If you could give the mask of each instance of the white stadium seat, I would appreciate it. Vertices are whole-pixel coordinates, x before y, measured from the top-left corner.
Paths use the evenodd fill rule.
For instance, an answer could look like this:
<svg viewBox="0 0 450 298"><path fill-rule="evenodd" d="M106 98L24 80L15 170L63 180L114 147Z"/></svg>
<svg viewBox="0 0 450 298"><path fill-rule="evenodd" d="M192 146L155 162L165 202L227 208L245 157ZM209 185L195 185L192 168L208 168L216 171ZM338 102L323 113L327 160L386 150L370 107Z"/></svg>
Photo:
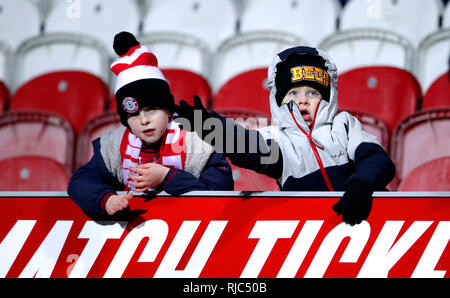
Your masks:
<svg viewBox="0 0 450 298"><path fill-rule="evenodd" d="M158 60L158 66L161 68L171 68L186 69L208 78L209 70L210 52L208 47L205 43L194 36L180 33L174 33L168 34L156 32L141 36L138 38L141 44L146 45L156 56Z"/></svg>
<svg viewBox="0 0 450 298"><path fill-rule="evenodd" d="M127 31L137 35L139 29L140 15L135 2L130 0L91 0L87 1L58 1L52 8L47 18L45 25L45 33L57 33L68 32L89 35L99 40L114 58L116 55L112 47L115 34L123 31Z"/></svg>
<svg viewBox="0 0 450 298"><path fill-rule="evenodd" d="M7 85L9 85L10 84L11 76L10 76L13 65L12 64L12 53L10 49L7 44L1 41L0 42L0 82L2 82Z"/></svg>
<svg viewBox="0 0 450 298"><path fill-rule="evenodd" d="M425 93L433 82L449 70L450 48L450 26L449 28L441 30L428 36L419 46L417 61L418 61L418 66L415 72L422 86L423 91Z"/></svg>
<svg viewBox="0 0 450 298"><path fill-rule="evenodd" d="M279 32L270 31L264 32L257 32L238 35L225 41L218 49L213 58L211 69L212 85L213 91L217 91L226 81L240 73L250 70L262 67L268 67L272 60L274 55L290 47L308 44L297 36L286 33L283 34Z"/></svg>
<svg viewBox="0 0 450 298"><path fill-rule="evenodd" d="M414 63L414 55L415 53L413 45L405 38L393 32L375 29L356 29L352 30L342 31L324 40L319 47L330 55L335 61L340 73L359 67L372 66L392 66L407 70L412 72Z"/></svg>
<svg viewBox="0 0 450 298"><path fill-rule="evenodd" d="M208 44L211 51L215 50L220 43L227 38L235 34L237 15L232 0L153 0L146 14L143 19L143 28L142 33L147 34L155 32L171 32L188 34L194 36Z"/></svg>
<svg viewBox="0 0 450 298"><path fill-rule="evenodd" d="M439 26L439 18L443 8L442 1L438 0L369 0L365 1L359 0L351 0L346 3L341 14L340 30L371 28L375 28L395 32L406 37L412 42L416 47L424 37L437 30Z"/></svg>
<svg viewBox="0 0 450 298"><path fill-rule="evenodd" d="M38 8L28 0L0 0L0 40L7 43L12 50L15 50L24 40L37 35L40 33L41 21Z"/></svg>
<svg viewBox="0 0 450 298"><path fill-rule="evenodd" d="M240 31L245 32L263 30L267 31L271 30L291 33L297 35L308 42L311 46L316 46L327 36L335 32L337 19L340 11L340 5L337 0L317 0L313 1L307 0L280 0L276 1L268 0L247 0L241 18Z"/></svg>
<svg viewBox="0 0 450 298"><path fill-rule="evenodd" d="M107 83L110 77L109 62L109 58L105 54L107 51L101 43L91 37L77 34L56 34L48 34L27 40L17 51L17 62L15 68L13 83L13 88L16 89L22 84L30 80L35 77L48 72L63 70L79 70L88 72L97 76Z"/></svg>

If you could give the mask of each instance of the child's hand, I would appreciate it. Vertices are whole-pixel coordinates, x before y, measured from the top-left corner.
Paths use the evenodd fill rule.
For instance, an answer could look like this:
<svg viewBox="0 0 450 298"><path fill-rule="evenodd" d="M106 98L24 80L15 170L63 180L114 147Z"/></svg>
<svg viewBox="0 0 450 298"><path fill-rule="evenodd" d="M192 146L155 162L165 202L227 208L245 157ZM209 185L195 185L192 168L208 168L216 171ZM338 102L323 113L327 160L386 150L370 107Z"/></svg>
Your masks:
<svg viewBox="0 0 450 298"><path fill-rule="evenodd" d="M193 95L193 105L191 105L187 102L185 100L181 100L178 105L175 106L175 111L178 115L178 118L183 118L189 121L190 125L184 125L182 121L178 122L183 126L183 129L192 131L196 130L196 131L199 136L203 136L208 135L209 131L204 130L204 126L202 124L201 126L195 125L195 120L198 116L197 112L201 112L201 118L203 122L214 116L203 106L202 101L198 95Z"/></svg>
<svg viewBox="0 0 450 298"><path fill-rule="evenodd" d="M113 195L109 197L107 201L105 206L106 210L109 215L112 215L118 211L122 210L128 206L128 200L132 198L133 197L133 193L126 193L128 194Z"/></svg>
<svg viewBox="0 0 450 298"><path fill-rule="evenodd" d="M356 224L360 224L362 221L367 219L371 211L372 207L372 200L373 190L372 186L368 183L364 181L360 180L352 180L349 184L343 196L337 203L333 205L333 209L338 215L342 215L342 221L352 226Z"/></svg>
<svg viewBox="0 0 450 298"><path fill-rule="evenodd" d="M130 173L128 174L129 178L129 184L135 187L135 192L143 192L162 183L169 170L170 169L166 167L159 164L153 163L149 163L145 164L141 164L136 167L129 167L130 172L133 172L139 175L139 176L134 175Z"/></svg>

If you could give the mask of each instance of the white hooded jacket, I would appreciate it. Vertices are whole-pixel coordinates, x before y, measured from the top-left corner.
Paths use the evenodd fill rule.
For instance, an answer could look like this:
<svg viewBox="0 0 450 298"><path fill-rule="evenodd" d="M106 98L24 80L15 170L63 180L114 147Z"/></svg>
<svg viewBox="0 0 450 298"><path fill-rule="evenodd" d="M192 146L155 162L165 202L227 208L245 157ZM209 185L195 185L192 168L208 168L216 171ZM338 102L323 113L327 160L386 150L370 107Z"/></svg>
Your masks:
<svg viewBox="0 0 450 298"><path fill-rule="evenodd" d="M278 144L280 156L275 164L264 166L249 165L245 163L246 158L241 158L235 163L232 156L229 156L232 162L240 166L253 169L277 179L282 190L297 190L314 191L327 190L332 191L345 190L350 180L355 179L363 180L371 184L375 189L384 190L386 186L392 179L395 171L395 167L375 136L366 132L359 120L346 112L337 113L338 107L338 94L337 87L338 73L335 64L327 54L317 49L313 49L315 53L323 58L329 74L331 88L329 102L322 100L317 109L313 124L310 129L302 117L297 104L284 104L278 106L275 96L277 91L275 81L277 74L277 65L288 57L283 52L276 55L268 70L268 84L270 92L270 104L272 119L277 125L265 127L257 130L273 152ZM306 50L311 48L298 47L290 49L289 53Z"/></svg>

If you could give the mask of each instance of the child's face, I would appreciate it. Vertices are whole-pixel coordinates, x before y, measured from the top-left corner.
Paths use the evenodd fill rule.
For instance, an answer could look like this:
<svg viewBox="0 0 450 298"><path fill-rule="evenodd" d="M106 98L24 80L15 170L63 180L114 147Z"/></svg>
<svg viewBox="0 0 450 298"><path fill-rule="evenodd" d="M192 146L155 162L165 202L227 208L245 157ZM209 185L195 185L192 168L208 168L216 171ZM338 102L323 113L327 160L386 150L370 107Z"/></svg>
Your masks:
<svg viewBox="0 0 450 298"><path fill-rule="evenodd" d="M314 88L309 86L298 86L290 89L287 93L282 102L283 104L288 102L293 101L298 105L299 109L304 120L309 127L312 125L317 108L322 98L321 94Z"/></svg>
<svg viewBox="0 0 450 298"><path fill-rule="evenodd" d="M167 110L160 108L152 108L147 107L140 109L136 114L130 115L127 121L132 133L137 137L141 139L144 144L150 145L158 142L164 134L167 128L169 122L170 114Z"/></svg>

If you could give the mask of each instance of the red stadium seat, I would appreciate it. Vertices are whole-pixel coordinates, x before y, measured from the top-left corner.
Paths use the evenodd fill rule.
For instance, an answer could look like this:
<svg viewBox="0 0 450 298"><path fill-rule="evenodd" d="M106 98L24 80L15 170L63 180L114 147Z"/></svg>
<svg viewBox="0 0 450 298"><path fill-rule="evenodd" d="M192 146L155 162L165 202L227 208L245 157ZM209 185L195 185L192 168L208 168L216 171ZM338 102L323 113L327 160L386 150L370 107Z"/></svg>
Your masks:
<svg viewBox="0 0 450 298"><path fill-rule="evenodd" d="M211 88L208 82L200 75L191 71L183 69L161 69L161 70L169 83L172 94L174 95L175 103L178 104L182 98L190 104L193 104L193 95L196 94L201 98L202 102L205 107L210 107L211 103L212 93ZM109 110L116 111L116 105L115 96L111 94L109 102Z"/></svg>
<svg viewBox="0 0 450 298"><path fill-rule="evenodd" d="M234 190L239 191L279 191L280 189L275 180L257 172L243 168L238 167L234 165L228 160L232 168L234 183ZM256 129L270 125L270 118L267 117L258 113L242 112L227 110L222 110L216 110L226 117L234 120L234 121L247 129Z"/></svg>
<svg viewBox="0 0 450 298"><path fill-rule="evenodd" d="M14 112L10 111L0 116L0 160L7 159L19 156L38 156L52 159L63 165L68 174L72 171L73 158L74 136L73 130L68 121L60 116L48 113L35 111L16 111Z"/></svg>
<svg viewBox="0 0 450 298"><path fill-rule="evenodd" d="M95 139L101 136L102 133L109 130L112 130L121 125L119 115L114 111L109 111L98 117L88 122L78 136L77 140L75 160L74 169L78 168L87 162L91 158L93 154L93 150L91 142Z"/></svg>
<svg viewBox="0 0 450 298"><path fill-rule="evenodd" d="M89 73L78 71L63 71L44 74L29 81L20 87L12 97L10 110L26 110L49 111L60 115L69 120L77 134L87 122L94 117L100 115L104 112L106 102L109 93L108 88L99 78Z"/></svg>
<svg viewBox="0 0 450 298"><path fill-rule="evenodd" d="M437 79L430 87L425 94L423 99L422 108L425 109L439 107L450 107L450 74L446 73Z"/></svg>
<svg viewBox="0 0 450 298"><path fill-rule="evenodd" d="M0 115L4 110L5 112L7 102L9 101L9 93L8 89L4 83L0 81Z"/></svg>
<svg viewBox="0 0 450 298"><path fill-rule="evenodd" d="M196 94L201 98L202 102L205 107L209 107L211 100L212 96L212 92L208 82L200 75L188 70L178 69L163 69L161 70L168 81L170 86L171 91L174 96L177 105L181 99L186 101L191 104L193 103L193 95Z"/></svg>
<svg viewBox="0 0 450 298"><path fill-rule="evenodd" d="M267 126L272 125L271 119L264 115L258 113L244 112L239 112L227 110L216 110L222 115L233 120L242 126L247 129L254 129L261 128Z"/></svg>
<svg viewBox="0 0 450 298"><path fill-rule="evenodd" d="M363 67L349 71L340 75L338 83L339 95L339 108L342 110L351 110L365 112L381 119L386 123L391 133L399 121L407 116L412 114L416 111L418 99L421 98L421 88L415 77L410 73L404 70L393 67L381 67Z"/></svg>
<svg viewBox="0 0 450 298"><path fill-rule="evenodd" d="M257 172L243 168L238 167L234 165L229 161L232 169L234 182L234 190L239 191L279 191L280 189L275 180ZM232 119L247 129L255 129L270 125L270 118L267 117L258 113L252 113L228 111L223 111L217 110L224 116Z"/></svg>
<svg viewBox="0 0 450 298"><path fill-rule="evenodd" d="M279 191L280 189L275 180L257 172L243 168L238 167L234 165L228 160L232 168L234 183L234 190L239 191ZM231 111L220 111L223 116L233 119L236 122L247 129L257 129L271 124L270 119L258 113L235 112Z"/></svg>
<svg viewBox="0 0 450 298"><path fill-rule="evenodd" d="M6 159L0 161L0 191L66 191L68 185L69 177L63 166L55 160L39 156L19 156Z"/></svg>
<svg viewBox="0 0 450 298"><path fill-rule="evenodd" d="M401 191L450 191L450 155L445 157L436 159L428 162L416 168L409 173L403 180L400 184L398 190Z"/></svg>
<svg viewBox="0 0 450 298"><path fill-rule="evenodd" d="M239 191L279 191L280 189L275 179L270 178L264 175L251 170L246 169L235 166L230 163L232 168L234 183L234 190Z"/></svg>
<svg viewBox="0 0 450 298"><path fill-rule="evenodd" d="M242 73L232 78L222 86L214 97L212 108L218 112L242 112L257 113L270 118L269 90L264 86L267 78L267 68L259 68Z"/></svg>
<svg viewBox="0 0 450 298"><path fill-rule="evenodd" d="M406 176L414 169L425 163L435 159L449 155L450 149L450 108L445 108L431 109L418 112L402 121L395 130L392 137L391 156L397 167L397 178L400 183Z"/></svg>
<svg viewBox="0 0 450 298"><path fill-rule="evenodd" d="M356 111L346 110L350 113L357 118L362 124L366 131L376 136L380 142L383 148L389 153L390 138L390 134L386 124L385 124L383 120L379 119L379 118L362 112Z"/></svg>

